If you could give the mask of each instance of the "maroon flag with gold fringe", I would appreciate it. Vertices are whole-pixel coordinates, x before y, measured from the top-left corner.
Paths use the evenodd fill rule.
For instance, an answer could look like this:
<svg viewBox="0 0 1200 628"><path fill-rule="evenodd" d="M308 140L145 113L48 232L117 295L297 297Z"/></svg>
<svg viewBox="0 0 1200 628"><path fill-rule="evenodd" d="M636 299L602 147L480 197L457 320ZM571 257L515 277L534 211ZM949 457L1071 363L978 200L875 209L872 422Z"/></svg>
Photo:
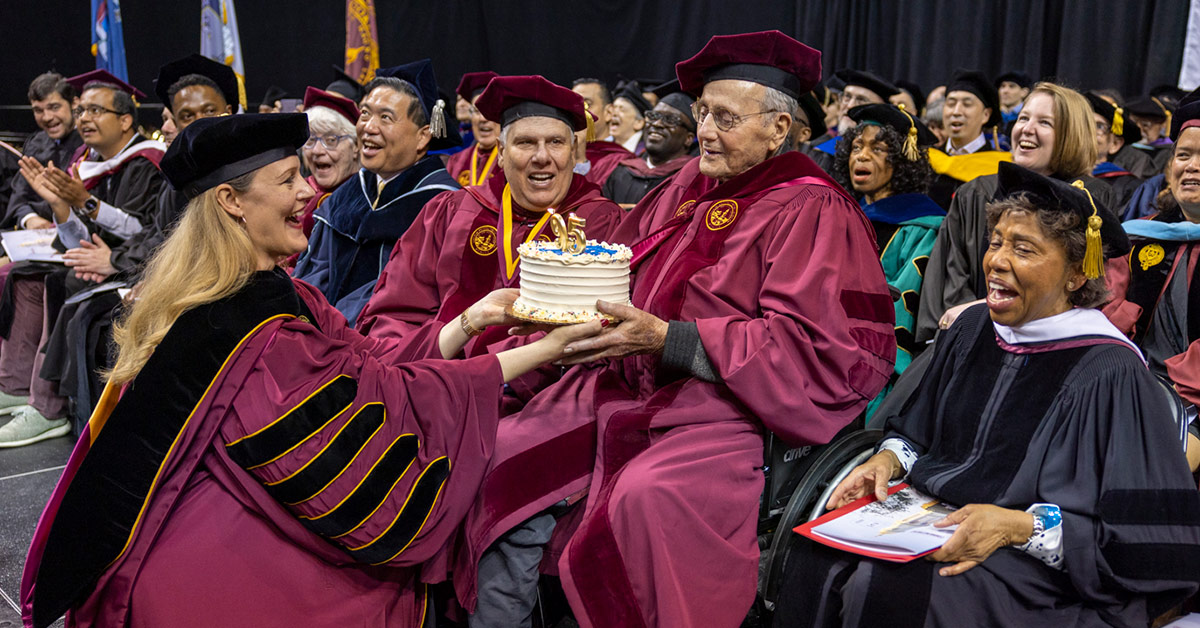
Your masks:
<svg viewBox="0 0 1200 628"><path fill-rule="evenodd" d="M362 84L369 82L374 76L380 66L378 38L376 22L374 0L346 0L346 21L345 72Z"/></svg>

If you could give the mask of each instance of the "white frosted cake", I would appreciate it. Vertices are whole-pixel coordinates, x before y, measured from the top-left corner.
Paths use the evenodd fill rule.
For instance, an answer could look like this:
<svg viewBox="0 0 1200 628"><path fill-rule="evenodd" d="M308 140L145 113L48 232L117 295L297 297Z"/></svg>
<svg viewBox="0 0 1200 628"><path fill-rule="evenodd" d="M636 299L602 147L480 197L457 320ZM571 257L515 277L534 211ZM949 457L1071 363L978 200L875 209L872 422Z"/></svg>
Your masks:
<svg viewBox="0 0 1200 628"><path fill-rule="evenodd" d="M633 253L627 246L588 240L585 249L579 254L564 252L557 242L530 241L517 248L520 258L520 295L511 308L518 318L539 322L562 324L579 323L598 318L611 318L597 311L595 303L599 300L622 304L630 304L630 263Z"/></svg>

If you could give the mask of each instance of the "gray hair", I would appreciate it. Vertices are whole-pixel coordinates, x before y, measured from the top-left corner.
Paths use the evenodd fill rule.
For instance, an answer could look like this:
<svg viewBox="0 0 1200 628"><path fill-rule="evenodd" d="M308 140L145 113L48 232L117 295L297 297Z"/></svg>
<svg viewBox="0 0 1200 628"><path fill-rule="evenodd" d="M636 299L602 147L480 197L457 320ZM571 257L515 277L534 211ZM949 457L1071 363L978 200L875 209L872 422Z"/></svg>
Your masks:
<svg viewBox="0 0 1200 628"><path fill-rule="evenodd" d="M779 112L788 114L794 123L798 116L799 106L798 100L777 89L764 85L765 89L762 101L765 111ZM772 157L794 150L796 144L790 127L783 143L771 156ZM766 125L766 117L762 123Z"/></svg>
<svg viewBox="0 0 1200 628"><path fill-rule="evenodd" d="M113 95L112 100L112 109L119 115L135 115L136 105L133 97L119 86L112 83L101 81L89 81L84 87L82 92L100 88L111 90Z"/></svg>
<svg viewBox="0 0 1200 628"><path fill-rule="evenodd" d="M937 99L934 103L927 106L922 120L927 124L933 123L940 126L943 122L944 99Z"/></svg>
<svg viewBox="0 0 1200 628"><path fill-rule="evenodd" d="M304 111L308 118L311 136L332 135L348 135L356 142L356 127L344 116L327 107L321 106L314 106Z"/></svg>

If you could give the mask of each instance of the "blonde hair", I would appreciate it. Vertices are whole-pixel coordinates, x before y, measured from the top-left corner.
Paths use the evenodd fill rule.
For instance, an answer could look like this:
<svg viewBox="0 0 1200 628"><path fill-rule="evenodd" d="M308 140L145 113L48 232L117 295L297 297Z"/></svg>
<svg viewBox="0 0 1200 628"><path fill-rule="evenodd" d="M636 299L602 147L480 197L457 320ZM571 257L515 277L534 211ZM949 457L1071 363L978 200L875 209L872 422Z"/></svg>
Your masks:
<svg viewBox="0 0 1200 628"><path fill-rule="evenodd" d="M214 187L190 201L177 227L148 263L136 301L113 328L114 341L120 350L115 365L106 375L112 384L121 385L135 378L179 316L190 309L216 301L235 293L246 285L257 268L256 256L250 238L237 221L221 207ZM227 182L237 193L248 191L255 172L250 172Z"/></svg>
<svg viewBox="0 0 1200 628"><path fill-rule="evenodd" d="M1026 98L1026 102L1038 93L1049 95L1054 103L1054 122L1055 138L1049 166L1054 175L1064 178L1075 178L1091 172L1098 158L1098 153L1095 143L1095 127L1092 109L1085 97L1073 89L1049 82L1038 82Z"/></svg>

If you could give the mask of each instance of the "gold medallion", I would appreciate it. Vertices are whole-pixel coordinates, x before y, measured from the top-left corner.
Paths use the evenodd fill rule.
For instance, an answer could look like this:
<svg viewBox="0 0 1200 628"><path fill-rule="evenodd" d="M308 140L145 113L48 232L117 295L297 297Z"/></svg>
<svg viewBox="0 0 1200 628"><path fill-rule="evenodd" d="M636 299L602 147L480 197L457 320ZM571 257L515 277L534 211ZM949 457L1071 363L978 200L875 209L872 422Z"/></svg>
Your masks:
<svg viewBox="0 0 1200 628"><path fill-rule="evenodd" d="M487 256L495 252L497 244L497 232L496 227L489 225L484 225L475 229L470 236L470 244L473 251L481 256Z"/></svg>
<svg viewBox="0 0 1200 628"><path fill-rule="evenodd" d="M715 203L710 206L707 212L705 220L706 226L713 231L717 231L725 228L732 224L736 219L738 215L738 204L732 200L723 200Z"/></svg>
<svg viewBox="0 0 1200 628"><path fill-rule="evenodd" d="M470 183L470 173L468 170L464 170L458 175L457 180L460 186L468 186Z"/></svg>
<svg viewBox="0 0 1200 628"><path fill-rule="evenodd" d="M696 202L695 200L686 201L679 206L674 213L674 217L680 217L686 214Z"/></svg>
<svg viewBox="0 0 1200 628"><path fill-rule="evenodd" d="M1143 271L1162 262L1165 257L1165 252L1161 245L1155 244L1151 244L1142 248L1138 254L1138 260L1142 267Z"/></svg>

